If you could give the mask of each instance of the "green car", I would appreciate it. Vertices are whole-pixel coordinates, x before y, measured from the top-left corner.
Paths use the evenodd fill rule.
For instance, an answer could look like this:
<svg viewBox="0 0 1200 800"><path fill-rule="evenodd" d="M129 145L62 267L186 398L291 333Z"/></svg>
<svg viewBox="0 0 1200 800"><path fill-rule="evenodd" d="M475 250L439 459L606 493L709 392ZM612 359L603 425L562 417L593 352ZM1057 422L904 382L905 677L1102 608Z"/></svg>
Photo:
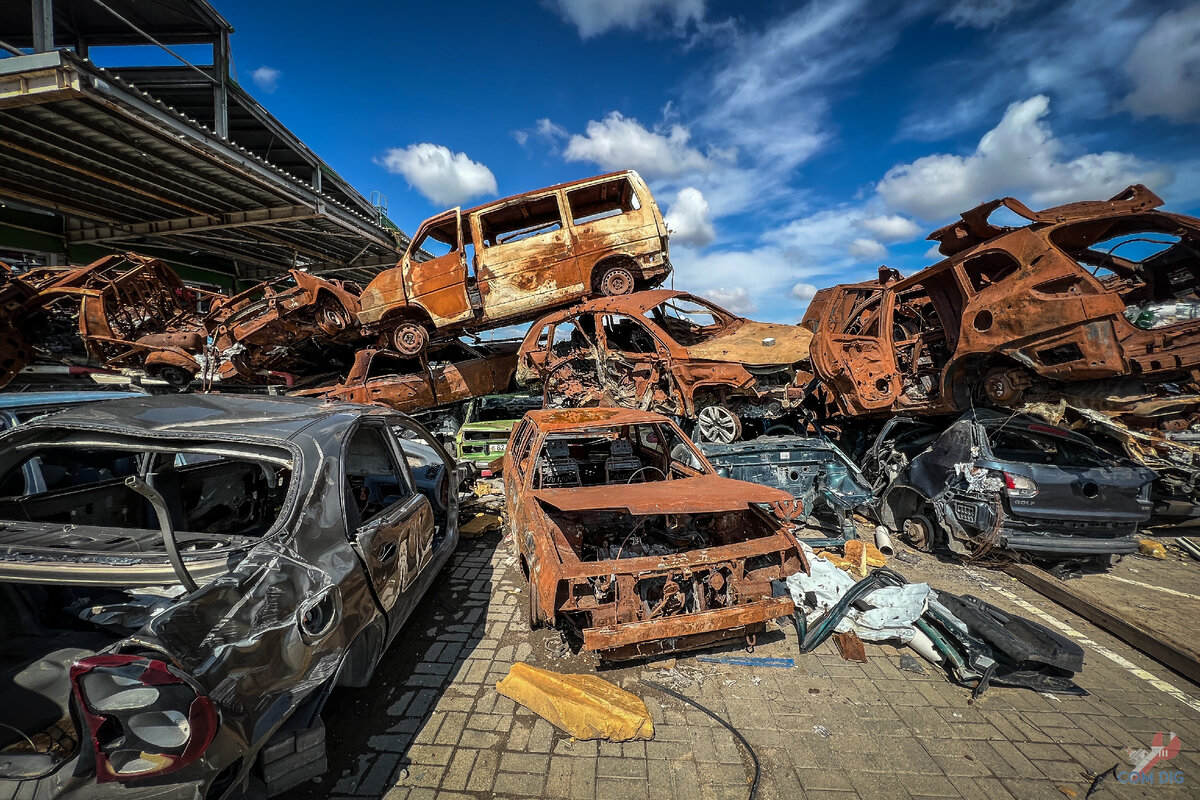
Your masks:
<svg viewBox="0 0 1200 800"><path fill-rule="evenodd" d="M527 411L542 408L542 397L519 394L504 394L471 399L466 406L464 421L455 437L457 459L461 462L467 462L481 468L504 455L508 439L514 426Z"/></svg>

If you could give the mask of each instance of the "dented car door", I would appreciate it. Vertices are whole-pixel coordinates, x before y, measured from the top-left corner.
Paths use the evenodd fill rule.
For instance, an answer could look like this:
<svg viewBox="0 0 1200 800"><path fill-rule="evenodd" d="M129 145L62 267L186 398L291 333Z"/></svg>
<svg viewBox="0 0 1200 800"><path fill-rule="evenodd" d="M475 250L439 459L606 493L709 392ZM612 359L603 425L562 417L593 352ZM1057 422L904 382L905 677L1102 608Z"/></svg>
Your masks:
<svg viewBox="0 0 1200 800"><path fill-rule="evenodd" d="M405 257L403 270L406 294L426 310L437 325L442 326L469 319L474 314L468 292L467 263L463 245L461 211L458 207L427 223ZM415 261L415 256L431 238L452 248L449 252L422 262ZM453 231L448 230L447 223L453 223Z"/></svg>
<svg viewBox="0 0 1200 800"><path fill-rule="evenodd" d="M384 611L391 612L400 595L427 564L431 554L434 527L430 502L414 488L392 434L382 422L371 421L361 424L350 440L343 460L345 507L354 547L366 567L376 596Z"/></svg>

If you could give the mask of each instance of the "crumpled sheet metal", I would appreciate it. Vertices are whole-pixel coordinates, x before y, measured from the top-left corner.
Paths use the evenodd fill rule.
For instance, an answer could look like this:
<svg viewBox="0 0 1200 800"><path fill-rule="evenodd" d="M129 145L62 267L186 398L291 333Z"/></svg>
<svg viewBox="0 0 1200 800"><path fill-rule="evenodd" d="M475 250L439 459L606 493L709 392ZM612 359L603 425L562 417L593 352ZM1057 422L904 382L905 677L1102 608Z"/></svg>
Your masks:
<svg viewBox="0 0 1200 800"><path fill-rule="evenodd" d="M896 587L887 586L877 589L866 596L860 603L871 606L868 610L854 608L837 624L836 631L840 633L855 632L863 641L881 641L895 639L907 643L912 640L915 632L914 623L925 611L931 598L936 596L925 582ZM787 587L796 607L804 612L807 619L813 623L834 605L858 581L823 556L818 556L806 544L800 543L809 562L810 573L797 572L786 579Z"/></svg>
<svg viewBox="0 0 1200 800"><path fill-rule="evenodd" d="M654 735L653 724L644 702L638 697L594 675L557 673L518 662L511 667L508 675L495 685L499 693L530 709L557 727L579 740L602 739L614 742L652 739Z"/></svg>

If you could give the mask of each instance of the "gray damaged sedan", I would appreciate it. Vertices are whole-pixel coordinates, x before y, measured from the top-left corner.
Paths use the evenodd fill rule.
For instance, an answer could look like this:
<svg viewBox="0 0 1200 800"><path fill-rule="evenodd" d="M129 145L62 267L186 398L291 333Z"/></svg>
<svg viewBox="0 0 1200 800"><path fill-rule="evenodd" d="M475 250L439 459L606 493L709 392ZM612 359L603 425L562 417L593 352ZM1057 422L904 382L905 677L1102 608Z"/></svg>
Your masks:
<svg viewBox="0 0 1200 800"><path fill-rule="evenodd" d="M110 401L28 422L0 438L0 798L219 798L233 795L249 783L276 795L325 768L320 710L333 686L365 686L385 650L456 547L458 493L445 483L454 465L431 434L405 416L385 409L301 399L189 395ZM409 450L419 451L420 476L413 475ZM443 463L429 464L430 447Z"/></svg>
<svg viewBox="0 0 1200 800"><path fill-rule="evenodd" d="M1026 415L976 408L948 424L898 416L885 424L863 462L864 473L873 481L881 500L876 510L884 524L903 533L911 544L927 551L942 544L961 557L978 558L1003 549L1046 559L1105 557L1135 552L1137 527L1149 518L1152 508L1150 492L1155 473L1127 459L1101 451L1087 437Z"/></svg>

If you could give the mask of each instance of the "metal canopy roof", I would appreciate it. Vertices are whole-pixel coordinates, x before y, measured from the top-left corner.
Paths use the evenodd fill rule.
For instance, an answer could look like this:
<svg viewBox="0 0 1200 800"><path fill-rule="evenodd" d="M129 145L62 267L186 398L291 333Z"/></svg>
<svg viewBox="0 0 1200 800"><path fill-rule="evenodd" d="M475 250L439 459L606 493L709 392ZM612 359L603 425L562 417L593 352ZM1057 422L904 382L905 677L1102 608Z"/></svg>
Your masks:
<svg viewBox="0 0 1200 800"><path fill-rule="evenodd" d="M54 47L74 47L80 44L101 46L108 45L145 44L146 38L117 18L117 14L144 30L152 30L157 40L166 44L185 44L210 42L233 31L232 27L206 0L104 0L105 8L93 0L53 0ZM35 46L30 0L0 0L0 39L19 48L29 48Z"/></svg>
<svg viewBox="0 0 1200 800"><path fill-rule="evenodd" d="M215 253L237 261L243 278L259 278L296 266L318 271L338 270L342 277L367 279L381 268L394 265L409 240L236 84L229 83L229 138L213 133L212 85L190 67L106 70L65 50L0 59L0 196L65 215L68 242L105 244L117 249L134 249L142 243ZM180 105L171 107L142 89L148 88Z"/></svg>

